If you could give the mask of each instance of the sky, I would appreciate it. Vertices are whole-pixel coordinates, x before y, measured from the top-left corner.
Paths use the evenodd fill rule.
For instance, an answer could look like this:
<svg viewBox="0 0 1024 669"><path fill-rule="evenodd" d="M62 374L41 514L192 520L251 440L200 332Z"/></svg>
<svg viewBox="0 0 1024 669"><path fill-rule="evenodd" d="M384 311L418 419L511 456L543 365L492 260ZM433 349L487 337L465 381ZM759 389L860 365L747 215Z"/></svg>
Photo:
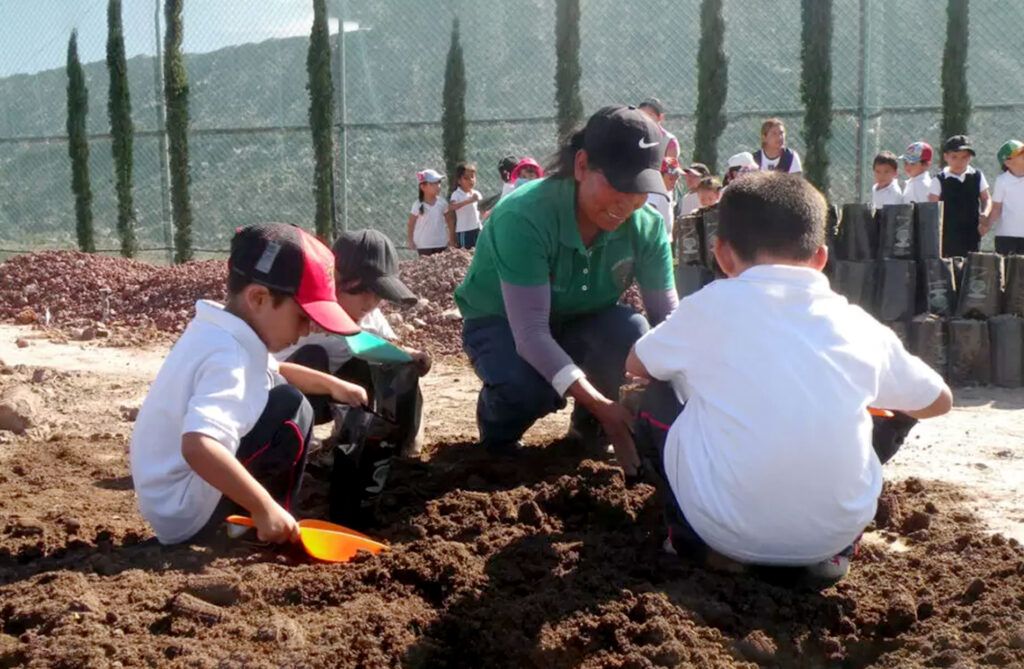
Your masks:
<svg viewBox="0 0 1024 669"><path fill-rule="evenodd" d="M83 63L105 60L107 0L0 0L0 78L15 74L26 74L64 66L68 38L72 29L79 31L79 56ZM312 23L312 3L308 0L184 0L185 35L184 48L185 52L207 52L233 45L309 34ZM122 0L127 57L155 53L156 37L154 27L155 12L158 6L163 24L163 0ZM331 32L337 32L337 20L331 20ZM339 0L328 0L329 12ZM347 23L346 31L356 27Z"/></svg>

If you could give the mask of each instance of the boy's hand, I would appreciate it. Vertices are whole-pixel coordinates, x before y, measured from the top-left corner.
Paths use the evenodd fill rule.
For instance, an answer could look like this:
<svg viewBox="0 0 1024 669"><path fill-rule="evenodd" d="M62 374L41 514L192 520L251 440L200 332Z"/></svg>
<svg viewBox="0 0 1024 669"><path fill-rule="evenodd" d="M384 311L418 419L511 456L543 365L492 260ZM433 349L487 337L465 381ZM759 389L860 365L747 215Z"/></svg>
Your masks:
<svg viewBox="0 0 1024 669"><path fill-rule="evenodd" d="M413 350L407 350L407 353L412 357L412 361L420 377L427 375L432 367L432 359L428 352Z"/></svg>
<svg viewBox="0 0 1024 669"><path fill-rule="evenodd" d="M331 377L330 388L330 394L333 399L339 403L346 404L352 406L366 406L368 403L368 397L365 389L358 385L335 377Z"/></svg>
<svg viewBox="0 0 1024 669"><path fill-rule="evenodd" d="M983 215L979 215L979 224L978 228L979 234L983 236L987 234L991 228L991 224L989 216Z"/></svg>
<svg viewBox="0 0 1024 669"><path fill-rule="evenodd" d="M296 521L288 512L275 501L271 500L269 505L253 513L253 521L257 531L257 535L260 540L271 543L277 543L294 542L299 540L299 529Z"/></svg>

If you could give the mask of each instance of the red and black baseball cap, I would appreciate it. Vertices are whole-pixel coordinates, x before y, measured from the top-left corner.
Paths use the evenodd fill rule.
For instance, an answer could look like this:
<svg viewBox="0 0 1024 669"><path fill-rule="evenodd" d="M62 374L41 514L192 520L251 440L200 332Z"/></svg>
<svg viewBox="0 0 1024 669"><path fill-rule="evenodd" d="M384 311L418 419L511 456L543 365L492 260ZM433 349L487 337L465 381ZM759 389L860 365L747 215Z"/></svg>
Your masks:
<svg viewBox="0 0 1024 669"><path fill-rule="evenodd" d="M316 324L328 331L344 335L357 334L361 329L336 301L334 279L334 257L330 249L317 239L296 226L279 223L267 223L240 228L232 239L228 270L258 284L290 296Z"/></svg>
<svg viewBox="0 0 1024 669"><path fill-rule="evenodd" d="M590 167L599 169L616 190L627 193L666 193L660 169L664 152L662 131L648 116L634 107L620 106L608 106L600 109L591 116L584 129L583 148L587 153Z"/></svg>

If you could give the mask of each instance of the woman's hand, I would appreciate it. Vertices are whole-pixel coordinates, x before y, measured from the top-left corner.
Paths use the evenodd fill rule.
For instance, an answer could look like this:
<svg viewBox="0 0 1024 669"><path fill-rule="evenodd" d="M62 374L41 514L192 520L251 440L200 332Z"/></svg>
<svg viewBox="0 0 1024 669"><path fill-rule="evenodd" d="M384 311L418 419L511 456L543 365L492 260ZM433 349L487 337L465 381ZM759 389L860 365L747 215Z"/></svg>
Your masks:
<svg viewBox="0 0 1024 669"><path fill-rule="evenodd" d="M617 461L624 471L627 477L632 477L636 475L640 465L640 461L633 438L632 429L634 419L631 413L619 403L606 400L590 411L600 423L614 448Z"/></svg>

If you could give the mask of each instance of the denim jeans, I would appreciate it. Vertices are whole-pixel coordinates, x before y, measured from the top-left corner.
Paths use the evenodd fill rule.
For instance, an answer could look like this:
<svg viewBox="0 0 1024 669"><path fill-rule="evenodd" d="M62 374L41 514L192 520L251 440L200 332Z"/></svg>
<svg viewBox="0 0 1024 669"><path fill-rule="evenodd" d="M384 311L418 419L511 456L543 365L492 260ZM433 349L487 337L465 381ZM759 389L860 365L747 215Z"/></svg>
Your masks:
<svg viewBox="0 0 1024 669"><path fill-rule="evenodd" d="M566 402L542 376L525 360L518 355L510 326L504 317L497 316L467 320L463 327L463 346L483 386L478 397L477 418L481 441L486 446L501 446L517 441L536 420L564 407ZM628 306L614 305L602 311L573 318L552 325L552 335L577 365L583 370L591 384L608 398L616 400L623 380L625 360L632 346L649 328L646 319ZM590 418L581 410L574 415L574 420Z"/></svg>

